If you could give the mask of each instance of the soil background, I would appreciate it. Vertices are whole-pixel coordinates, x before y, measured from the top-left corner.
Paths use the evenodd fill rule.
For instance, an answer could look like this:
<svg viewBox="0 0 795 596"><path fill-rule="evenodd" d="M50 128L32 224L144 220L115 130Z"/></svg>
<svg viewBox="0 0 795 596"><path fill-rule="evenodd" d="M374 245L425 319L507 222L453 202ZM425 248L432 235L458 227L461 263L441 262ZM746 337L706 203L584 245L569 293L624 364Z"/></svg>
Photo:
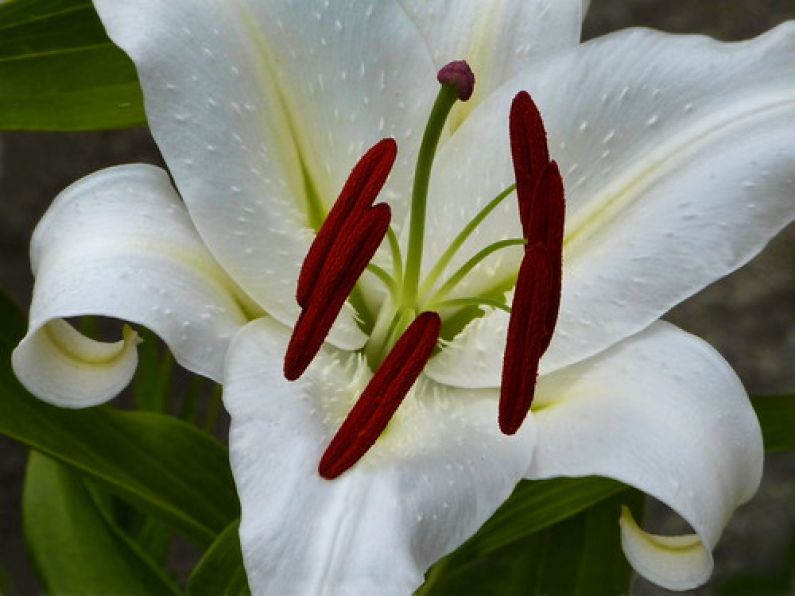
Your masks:
<svg viewBox="0 0 795 596"><path fill-rule="evenodd" d="M774 394L795 391L795 227L791 226L747 266L676 308L666 318L712 343L734 365L750 394ZM70 134L0 133L0 286L27 307L33 281L28 266L27 245L34 226L54 196L69 183L102 167L131 162L162 163L156 147L146 130ZM790 553L795 552L795 455L774 453L767 458L764 482L756 498L736 514L715 551L716 569L711 582L690 595L723 595L727 579L749 574L763 576L790 575L790 588L764 592L764 596L795 594L793 558ZM703 33L726 41L750 38L786 20L795 18L795 0L593 0L583 33L586 39L628 26L647 26L675 33ZM0 569L7 570L19 594L38 594L39 588L23 546L20 524L20 501L26 450L0 436ZM661 532L678 531L683 523L659 504L650 503L646 525ZM670 594L637 578L632 593L641 596ZM189 555L175 557L175 570L187 566Z"/></svg>

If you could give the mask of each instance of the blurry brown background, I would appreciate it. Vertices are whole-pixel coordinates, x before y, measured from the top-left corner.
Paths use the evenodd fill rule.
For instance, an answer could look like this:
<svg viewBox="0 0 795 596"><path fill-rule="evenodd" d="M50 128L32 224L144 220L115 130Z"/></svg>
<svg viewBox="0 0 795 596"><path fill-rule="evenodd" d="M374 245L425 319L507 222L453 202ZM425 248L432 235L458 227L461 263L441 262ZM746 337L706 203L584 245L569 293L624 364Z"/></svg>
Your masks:
<svg viewBox="0 0 795 596"><path fill-rule="evenodd" d="M751 264L677 308L667 318L715 345L736 369L751 394L795 391L795 227L791 226ZM91 134L0 133L0 286L27 307L32 284L27 258L27 244L34 225L57 192L76 179L102 167L136 161L159 163L161 159L147 131L141 130ZM735 516L716 552L716 572L710 584L690 594L717 595L724 580L739 573L772 575L786 571L789 551L795 550L795 454L773 454L767 458L765 479L758 496ZM585 25L585 39L627 26L649 26L675 33L704 33L726 41L749 38L795 16L795 0L594 0ZM19 510L25 450L0 436L0 567L9 571L16 587L23 594L36 594L37 585L22 545ZM678 529L680 522L660 506L651 506L648 521L652 528L664 532ZM659 595L668 593L638 579L632 594ZM795 584L780 594L795 594Z"/></svg>

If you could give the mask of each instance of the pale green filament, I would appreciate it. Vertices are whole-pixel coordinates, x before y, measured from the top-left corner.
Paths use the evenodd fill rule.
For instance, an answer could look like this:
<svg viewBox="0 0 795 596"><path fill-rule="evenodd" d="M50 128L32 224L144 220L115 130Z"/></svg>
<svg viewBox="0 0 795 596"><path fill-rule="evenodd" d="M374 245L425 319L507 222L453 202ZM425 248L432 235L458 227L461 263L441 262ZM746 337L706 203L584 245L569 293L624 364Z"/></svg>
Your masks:
<svg viewBox="0 0 795 596"><path fill-rule="evenodd" d="M396 282L390 274L382 268L377 265L371 263L367 265L366 269L382 282L386 287L390 294L394 296L396 292L397 288Z"/></svg>
<svg viewBox="0 0 795 596"><path fill-rule="evenodd" d="M403 276L403 271L402 256L398 238L396 234L390 225L387 230L387 237L390 248L393 269L392 274L396 284L402 280Z"/></svg>
<svg viewBox="0 0 795 596"><path fill-rule="evenodd" d="M526 244L526 239L522 238L516 239L509 239L496 242L482 249L460 267L435 294L429 303L437 303L445 298L466 276L470 272L490 255L502 249L514 246L522 246Z"/></svg>
<svg viewBox="0 0 795 596"><path fill-rule="evenodd" d="M459 308L469 306L490 306L504 311L510 314L512 309L503 302L483 297L470 297L468 298L459 298L447 300L437 303L431 303L428 308L431 310L440 310L448 308Z"/></svg>
<svg viewBox="0 0 795 596"><path fill-rule="evenodd" d="M425 296L432 288L451 261L457 252L478 226L484 221L487 216L509 196L515 191L517 185L513 184L504 190L493 199L477 213L475 217L465 226L438 260L436 264L427 277L423 281L420 291L420 296Z"/></svg>

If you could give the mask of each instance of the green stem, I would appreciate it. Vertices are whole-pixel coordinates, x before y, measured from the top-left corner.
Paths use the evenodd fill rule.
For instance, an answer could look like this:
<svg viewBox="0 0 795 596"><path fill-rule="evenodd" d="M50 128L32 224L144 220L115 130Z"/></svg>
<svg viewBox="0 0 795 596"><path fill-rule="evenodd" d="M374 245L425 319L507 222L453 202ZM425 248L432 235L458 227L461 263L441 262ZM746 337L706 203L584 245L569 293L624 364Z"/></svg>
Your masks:
<svg viewBox="0 0 795 596"><path fill-rule="evenodd" d="M480 251L460 267L436 293L430 301L432 303L437 303L444 299L466 275L486 258L495 252L504 248L515 246L521 246L526 244L526 239L522 238L520 239L510 239L504 240L491 244Z"/></svg>
<svg viewBox="0 0 795 596"><path fill-rule="evenodd" d="M412 197L408 247L402 297L401 302L404 307L412 308L416 302L421 268L425 228L427 197L432 167L437 147L448 116L458 97L458 92L452 86L442 85L433 107L423 137L417 161Z"/></svg>
<svg viewBox="0 0 795 596"><path fill-rule="evenodd" d="M454 256L464 243L492 211L514 192L517 185L513 184L500 193L478 212L476 216L465 226L438 260L436 264L422 284L419 295L424 296L427 292L431 290Z"/></svg>

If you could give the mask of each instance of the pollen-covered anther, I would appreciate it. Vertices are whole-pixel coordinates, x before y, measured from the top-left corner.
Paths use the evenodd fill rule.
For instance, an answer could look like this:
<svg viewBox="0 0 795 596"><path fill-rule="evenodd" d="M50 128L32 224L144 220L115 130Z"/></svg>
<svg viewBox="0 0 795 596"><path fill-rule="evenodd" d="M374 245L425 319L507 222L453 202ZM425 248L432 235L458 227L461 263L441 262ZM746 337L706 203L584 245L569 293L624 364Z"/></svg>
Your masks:
<svg viewBox="0 0 795 596"><path fill-rule="evenodd" d="M391 138L386 138L375 144L355 165L338 197L311 245L300 271L296 294L297 303L302 307L306 307L313 289L334 243L346 229L372 205L383 187L394 164L397 153L397 142Z"/></svg>
<svg viewBox="0 0 795 596"><path fill-rule="evenodd" d="M311 245L300 272L297 286L296 299L302 311L293 330L284 360L284 374L289 381L300 377L317 354L350 293L385 237L391 220L391 208L386 204L373 205L395 162L397 146L393 139L384 139L371 148L354 167L338 198Z"/></svg>
<svg viewBox="0 0 795 596"><path fill-rule="evenodd" d="M437 78L438 82L443 85L452 87L456 90L458 100L463 101L468 101L471 97L474 91L475 81L475 76L467 62L463 60L459 60L448 63L438 71Z"/></svg>
<svg viewBox="0 0 795 596"><path fill-rule="evenodd" d="M562 262L565 204L563 180L556 162L550 161L546 133L540 113L529 94L522 92L515 97L511 108L509 128L521 224L527 244L517 280L509 323L503 366L499 415L500 429L507 434L514 434L520 427L528 412L533 400L539 363L551 340L559 312L562 282Z"/></svg>
<svg viewBox="0 0 795 596"><path fill-rule="evenodd" d="M348 226L344 233L333 242L330 253L324 261L322 270L311 292L311 299L297 320L285 356L284 373L287 380L295 380L300 377L317 354L350 293L386 235L391 217L390 206L382 203L370 208Z"/></svg>
<svg viewBox="0 0 795 596"><path fill-rule="evenodd" d="M424 312L415 319L398 340L370 381L329 444L318 465L319 474L326 479L334 479L349 469L365 455L385 429L400 405L421 373L431 356L438 340L441 327L441 318L436 312Z"/></svg>
<svg viewBox="0 0 795 596"><path fill-rule="evenodd" d="M517 432L524 420L532 403L539 363L549 331L547 325L547 315L551 298L549 290L550 275L548 254L540 243L527 249L520 268L512 304L512 312L509 322L502 374L499 410L499 425L502 432L509 435Z"/></svg>
<svg viewBox="0 0 795 596"><path fill-rule="evenodd" d="M538 185L550 161L547 143L547 134L539 110L529 94L523 90L513 99L509 119L509 126L511 149L516 182L519 211L525 237L531 236L528 229L531 208Z"/></svg>

